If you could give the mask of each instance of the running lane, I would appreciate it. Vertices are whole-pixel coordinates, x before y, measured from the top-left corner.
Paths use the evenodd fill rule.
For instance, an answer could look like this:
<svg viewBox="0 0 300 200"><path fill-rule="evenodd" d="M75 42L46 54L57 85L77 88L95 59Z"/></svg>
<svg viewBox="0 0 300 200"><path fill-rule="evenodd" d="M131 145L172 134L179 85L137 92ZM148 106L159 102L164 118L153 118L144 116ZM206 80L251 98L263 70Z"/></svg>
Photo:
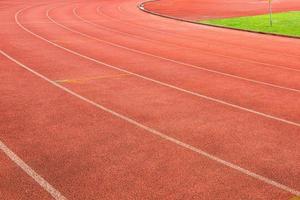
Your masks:
<svg viewBox="0 0 300 200"><path fill-rule="evenodd" d="M208 19L215 18L220 18L240 16L247 16L267 13L269 8L267 0L160 0L158 1L151 1L145 4L145 8L158 13L162 14L190 20ZM274 12L281 12L299 10L300 6L299 1L295 0L272 0L272 7Z"/></svg>
<svg viewBox="0 0 300 200"><path fill-rule="evenodd" d="M299 192L299 152L297 148L299 137L299 122L297 61L299 52L284 51L291 59L291 63L280 62L278 58L270 63L262 57L264 65L247 63L255 60L251 57L244 65L246 69L256 67L253 72L265 74L258 77L251 77L236 65L235 77L227 75L233 73L229 66L241 62L236 59L229 60L227 65L223 59L218 62L223 74L217 73L213 65L203 65L214 72L193 67L202 59L214 62L213 58L203 54L208 46L203 39L192 45L187 38L204 35L208 38L217 33L219 29L188 25L151 16L139 11L134 1L123 1L71 3L55 3L37 5L18 12L14 9L6 15L7 23L2 25L1 37L7 38L1 45L1 50L5 52L1 58L1 65L6 87L1 88L5 97L1 107L7 121L0 126L5 131L0 138L32 168L68 199L156 199L289 199ZM285 39L258 36L260 40L266 39L296 49L297 41ZM249 171L244 171L194 151L199 149ZM257 49L265 54L268 50L250 42L243 47L243 51L253 51ZM228 44L238 47L238 32L226 31L226 38L233 38ZM224 104L228 102L256 112L251 112ZM254 40L255 35L242 33L244 39ZM273 51L279 56L284 47L280 46ZM163 38L157 35L162 31L169 33ZM152 21L156 22L145 26L141 21ZM8 196L14 194L10 188L5 190ZM185 57L188 52L195 52L193 57ZM223 49L220 37L215 41ZM179 45L191 45L187 50ZM33 71L24 70L24 66L30 67ZM45 75L40 78L34 71ZM176 54L171 53L177 44ZM286 79L281 73L293 78ZM159 131L162 135L156 135L154 130ZM266 63L268 67L270 74L266 73ZM280 119L288 119L292 124ZM173 138L168 140L163 134Z"/></svg>

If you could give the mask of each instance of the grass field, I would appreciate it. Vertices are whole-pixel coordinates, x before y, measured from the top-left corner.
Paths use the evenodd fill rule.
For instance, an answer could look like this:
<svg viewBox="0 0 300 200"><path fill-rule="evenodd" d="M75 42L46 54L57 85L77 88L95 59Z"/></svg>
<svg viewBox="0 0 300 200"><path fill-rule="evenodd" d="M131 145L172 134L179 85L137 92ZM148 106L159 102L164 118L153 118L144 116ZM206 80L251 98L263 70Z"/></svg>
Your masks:
<svg viewBox="0 0 300 200"><path fill-rule="evenodd" d="M272 19L273 17L273 25L271 28L269 21L269 14L263 15L244 17L233 18L219 19L215 19L203 21L198 21L201 23L209 24L228 27L236 28L244 30L248 30L260 32L271 33L293 36L300 36L300 11L289 11L291 12L278 13L274 13Z"/></svg>

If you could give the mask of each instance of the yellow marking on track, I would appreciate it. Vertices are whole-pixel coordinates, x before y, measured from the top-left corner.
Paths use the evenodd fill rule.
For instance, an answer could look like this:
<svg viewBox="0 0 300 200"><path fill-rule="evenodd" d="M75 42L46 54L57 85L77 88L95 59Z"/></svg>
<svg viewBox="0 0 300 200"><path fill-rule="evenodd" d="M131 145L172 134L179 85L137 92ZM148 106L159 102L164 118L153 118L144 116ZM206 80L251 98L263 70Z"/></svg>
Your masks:
<svg viewBox="0 0 300 200"><path fill-rule="evenodd" d="M300 196L295 196L290 199L288 200L300 200Z"/></svg>
<svg viewBox="0 0 300 200"><path fill-rule="evenodd" d="M129 74L123 73L125 74L121 74L111 75L103 76L87 77L75 79L71 79L57 80L54 82L61 83L83 83L87 81L103 79L107 79L118 78L125 76L129 76L131 74Z"/></svg>
<svg viewBox="0 0 300 200"><path fill-rule="evenodd" d="M73 40L53 40L53 42L60 43L65 43L65 44L69 43L73 43Z"/></svg>

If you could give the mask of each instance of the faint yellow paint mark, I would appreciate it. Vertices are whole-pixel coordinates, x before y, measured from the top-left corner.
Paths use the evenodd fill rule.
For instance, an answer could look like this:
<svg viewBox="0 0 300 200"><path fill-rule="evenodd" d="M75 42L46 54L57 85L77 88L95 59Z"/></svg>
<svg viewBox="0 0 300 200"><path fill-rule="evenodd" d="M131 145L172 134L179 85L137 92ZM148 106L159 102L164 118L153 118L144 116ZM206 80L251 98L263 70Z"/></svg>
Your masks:
<svg viewBox="0 0 300 200"><path fill-rule="evenodd" d="M54 40L51 42L58 43L65 43L65 44L69 43L73 43L73 40Z"/></svg>
<svg viewBox="0 0 300 200"><path fill-rule="evenodd" d="M300 196L297 196L293 197L290 199L288 200L300 200Z"/></svg>
<svg viewBox="0 0 300 200"><path fill-rule="evenodd" d="M130 75L131 74L127 74L123 73L125 74L120 74L104 76L87 77L75 79L71 79L57 80L54 82L61 83L82 83L93 80L106 79L119 78L121 77Z"/></svg>

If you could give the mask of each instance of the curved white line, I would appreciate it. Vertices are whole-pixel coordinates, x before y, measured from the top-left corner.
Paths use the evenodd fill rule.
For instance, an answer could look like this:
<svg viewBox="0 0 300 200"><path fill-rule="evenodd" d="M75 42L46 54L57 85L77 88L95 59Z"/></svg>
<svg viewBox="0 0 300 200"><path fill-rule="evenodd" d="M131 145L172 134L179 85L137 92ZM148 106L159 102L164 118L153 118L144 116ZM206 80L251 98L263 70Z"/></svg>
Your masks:
<svg viewBox="0 0 300 200"><path fill-rule="evenodd" d="M13 58L1 50L0 49L0 53L10 60L14 62L24 69L32 73L40 78L57 87L67 93L78 98L83 101L111 114L116 117L121 119L150 133L170 142L177 145L203 156L220 164L224 165L241 173L266 183L273 186L290 193L296 195L300 195L300 191L298 191L287 186L265 177L250 171L232 163L224 160L195 147L169 136L150 127L144 125L135 120L116 112L97 103L85 97L84 97L77 93L51 80L45 76L37 72Z"/></svg>
<svg viewBox="0 0 300 200"><path fill-rule="evenodd" d="M55 199L58 200L66 200L66 198L57 190L50 184L41 176L37 173L29 166L17 155L11 150L0 140L0 150L1 150L17 165L28 175L33 179L46 191ZM1 50L0 49L0 53L6 57L9 58L7 54L6 54Z"/></svg>
<svg viewBox="0 0 300 200"><path fill-rule="evenodd" d="M170 88L189 94L195 96L211 101L241 110L245 111L261 116L274 120L291 125L295 126L300 127L299 123L284 119L260 112L250 109L221 100L217 99L207 96L194 92L178 87L174 86L170 84L166 83L138 74L134 73L118 67L102 62L98 60L85 55L79 53L70 49L66 48L51 41L31 31L25 27L19 22L18 17L21 12L28 8L24 8L20 10L15 14L15 20L18 26L23 29L23 30L44 41L66 51L70 53L86 59L96 63L122 72L127 73L132 75L157 84Z"/></svg>

